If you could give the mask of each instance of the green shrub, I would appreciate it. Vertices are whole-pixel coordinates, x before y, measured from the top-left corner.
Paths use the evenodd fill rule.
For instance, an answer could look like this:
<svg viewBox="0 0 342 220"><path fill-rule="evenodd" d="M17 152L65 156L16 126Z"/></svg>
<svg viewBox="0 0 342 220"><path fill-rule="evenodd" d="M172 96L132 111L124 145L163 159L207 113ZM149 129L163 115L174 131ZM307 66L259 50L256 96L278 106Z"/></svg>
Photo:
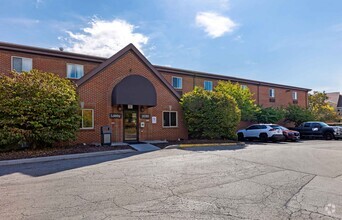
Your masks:
<svg viewBox="0 0 342 220"><path fill-rule="evenodd" d="M297 105L289 105L286 109L285 117L285 121L295 123L295 126L299 126L303 122L315 120L315 118L311 111L305 108L301 107Z"/></svg>
<svg viewBox="0 0 342 220"><path fill-rule="evenodd" d="M184 111L184 115L187 125L190 138L226 139L235 139L235 133L237 126L240 122L241 114L236 102L233 98L226 94L225 93L213 91L214 92L206 91L202 88L196 87L194 91L184 94L180 102Z"/></svg>
<svg viewBox="0 0 342 220"><path fill-rule="evenodd" d="M285 114L285 113L284 109L280 108L276 108L272 107L265 108L259 107L255 114L256 121L259 123L276 123L283 119Z"/></svg>
<svg viewBox="0 0 342 220"><path fill-rule="evenodd" d="M14 146L24 143L32 147L51 145L55 142L71 140L75 138L75 134L79 127L80 122L78 98L75 86L69 80L61 78L57 75L52 73L41 72L33 70L29 72L4 74L0 74L0 148L10 145Z"/></svg>

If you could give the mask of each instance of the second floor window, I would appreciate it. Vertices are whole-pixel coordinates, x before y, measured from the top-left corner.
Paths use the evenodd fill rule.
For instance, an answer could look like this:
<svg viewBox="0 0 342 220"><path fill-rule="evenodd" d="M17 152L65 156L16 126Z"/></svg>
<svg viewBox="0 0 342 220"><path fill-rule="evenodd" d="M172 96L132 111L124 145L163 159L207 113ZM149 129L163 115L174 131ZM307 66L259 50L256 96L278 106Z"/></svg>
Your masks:
<svg viewBox="0 0 342 220"><path fill-rule="evenodd" d="M17 57L12 57L12 70L17 72L20 73L24 71L28 72L28 71L32 70L32 60L31 58Z"/></svg>
<svg viewBox="0 0 342 220"><path fill-rule="evenodd" d="M292 92L292 99L294 100L298 100L298 97L297 92Z"/></svg>
<svg viewBox="0 0 342 220"><path fill-rule="evenodd" d="M244 90L248 88L246 85L240 85L240 87Z"/></svg>
<svg viewBox="0 0 342 220"><path fill-rule="evenodd" d="M213 90L213 82L211 81L204 81L204 90L211 91Z"/></svg>
<svg viewBox="0 0 342 220"><path fill-rule="evenodd" d="M172 77L172 86L176 89L182 89L182 78L180 77Z"/></svg>
<svg viewBox="0 0 342 220"><path fill-rule="evenodd" d="M273 89L269 89L269 97L271 98L275 98L275 90Z"/></svg>
<svg viewBox="0 0 342 220"><path fill-rule="evenodd" d="M84 69L83 65L73 64L67 64L67 78L75 79L79 79L79 78L83 77L84 73Z"/></svg>

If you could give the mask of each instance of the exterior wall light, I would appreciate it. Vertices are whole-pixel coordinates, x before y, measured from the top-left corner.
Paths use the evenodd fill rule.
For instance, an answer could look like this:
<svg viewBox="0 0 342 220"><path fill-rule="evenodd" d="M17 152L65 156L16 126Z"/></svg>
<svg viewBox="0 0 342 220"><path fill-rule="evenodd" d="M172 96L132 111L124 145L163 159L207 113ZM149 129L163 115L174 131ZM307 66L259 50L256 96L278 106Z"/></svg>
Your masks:
<svg viewBox="0 0 342 220"><path fill-rule="evenodd" d="M119 105L118 104L117 109L120 113L122 111L122 107L123 106Z"/></svg>
<svg viewBox="0 0 342 220"><path fill-rule="evenodd" d="M140 111L142 112L146 111L145 110L144 106L141 106Z"/></svg>

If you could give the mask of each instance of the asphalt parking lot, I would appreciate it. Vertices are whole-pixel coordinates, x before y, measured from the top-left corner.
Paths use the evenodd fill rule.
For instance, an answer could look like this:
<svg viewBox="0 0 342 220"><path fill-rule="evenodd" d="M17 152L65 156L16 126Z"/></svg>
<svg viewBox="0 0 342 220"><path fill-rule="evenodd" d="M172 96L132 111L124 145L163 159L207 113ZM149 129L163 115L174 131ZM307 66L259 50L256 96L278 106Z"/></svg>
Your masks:
<svg viewBox="0 0 342 220"><path fill-rule="evenodd" d="M136 153L30 164L0 167L0 219L198 219L342 219L342 140L335 141L313 140L296 143L289 142L273 143L250 143L245 146L235 147L193 148L184 150L168 149L140 154Z"/></svg>

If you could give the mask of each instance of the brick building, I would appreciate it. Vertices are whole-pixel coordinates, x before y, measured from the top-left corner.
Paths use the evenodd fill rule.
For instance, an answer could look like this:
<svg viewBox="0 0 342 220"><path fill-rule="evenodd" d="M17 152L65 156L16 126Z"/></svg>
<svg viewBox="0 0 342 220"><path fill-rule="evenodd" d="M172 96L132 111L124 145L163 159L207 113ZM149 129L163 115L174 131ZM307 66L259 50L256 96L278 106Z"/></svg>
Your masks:
<svg viewBox="0 0 342 220"><path fill-rule="evenodd" d="M334 109L339 117L340 118L338 122L342 122L342 94L341 96L340 92L334 92L330 93L326 93L327 97L328 95L328 99L327 101Z"/></svg>
<svg viewBox="0 0 342 220"><path fill-rule="evenodd" d="M128 141L165 140L187 139L187 134L179 101L181 94L191 91L195 86L201 86L208 90L212 90L219 80L227 80L241 84L241 86L248 87L254 95L255 102L265 107L278 106L286 106L290 104L296 104L307 108L308 93L309 89L251 80L219 75L174 68L153 65L131 44L127 46L110 58L105 58L41 48L7 43L0 43L0 71L5 73L14 70L19 72L34 69L55 73L62 77L68 78L76 83L82 107L82 124L78 134L77 142L84 143L101 142L100 130L101 126L110 126L113 132L112 140L116 142Z"/></svg>

